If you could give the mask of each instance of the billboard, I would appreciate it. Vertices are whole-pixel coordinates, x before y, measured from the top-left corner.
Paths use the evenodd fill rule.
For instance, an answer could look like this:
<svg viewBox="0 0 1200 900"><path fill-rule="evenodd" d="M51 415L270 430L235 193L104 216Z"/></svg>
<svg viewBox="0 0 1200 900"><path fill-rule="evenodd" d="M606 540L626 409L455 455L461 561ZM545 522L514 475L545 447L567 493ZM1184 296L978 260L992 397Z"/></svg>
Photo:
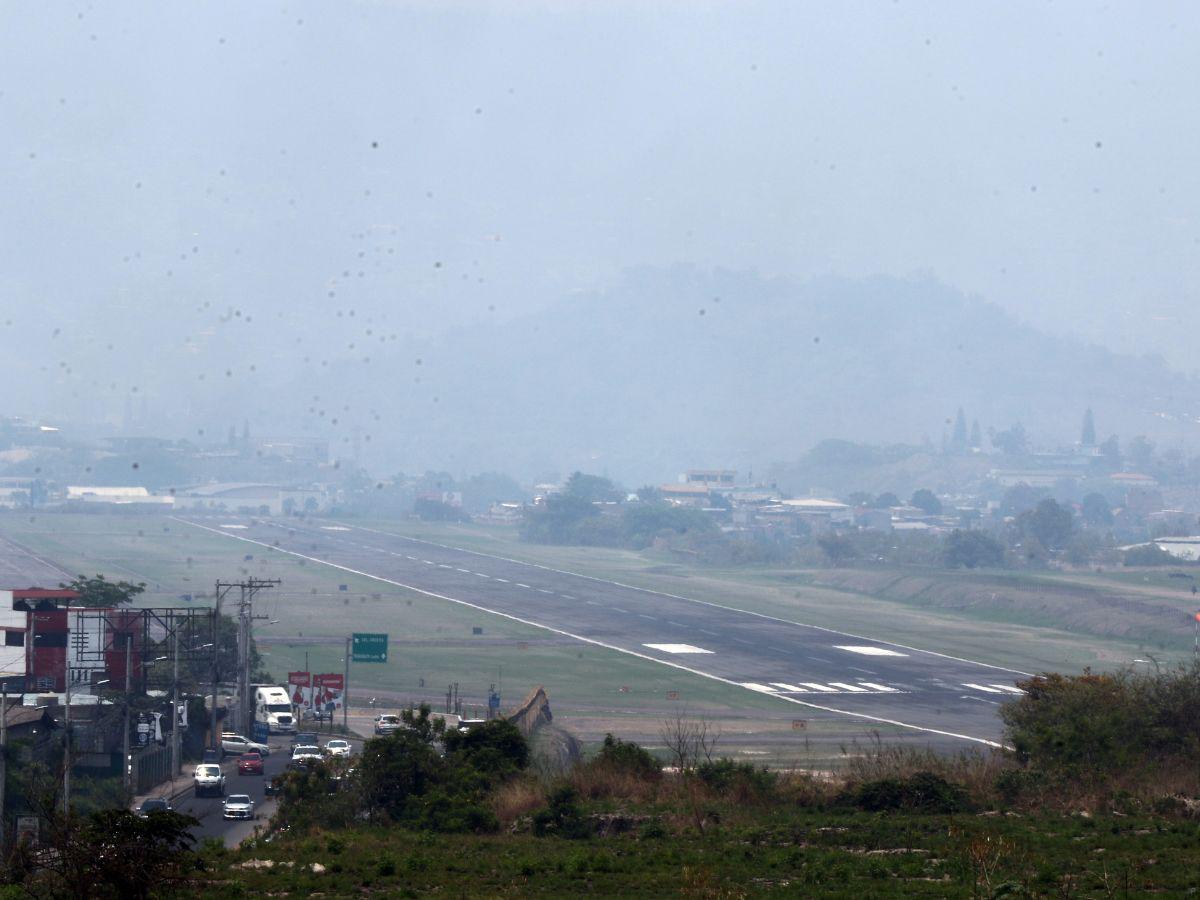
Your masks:
<svg viewBox="0 0 1200 900"><path fill-rule="evenodd" d="M330 673L313 675L313 697L312 704L315 708L325 711L332 711L341 708L343 704L344 684L344 676L340 673Z"/></svg>
<svg viewBox="0 0 1200 900"><path fill-rule="evenodd" d="M300 707L308 707L311 689L312 677L310 672L289 672L288 677L289 692L293 705Z"/></svg>

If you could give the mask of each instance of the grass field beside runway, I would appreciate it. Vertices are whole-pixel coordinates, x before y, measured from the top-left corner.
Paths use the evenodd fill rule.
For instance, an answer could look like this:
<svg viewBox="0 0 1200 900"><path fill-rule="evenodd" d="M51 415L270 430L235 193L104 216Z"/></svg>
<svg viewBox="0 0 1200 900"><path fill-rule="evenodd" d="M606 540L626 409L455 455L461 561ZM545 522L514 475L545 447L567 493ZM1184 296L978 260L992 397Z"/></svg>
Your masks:
<svg viewBox="0 0 1200 900"><path fill-rule="evenodd" d="M388 632L392 641L388 664L360 664L353 667L351 687L356 696L379 695L443 703L447 685L457 681L467 707L484 703L489 685L502 686L504 706L515 705L532 686L546 685L559 723L591 742L608 730L653 744L663 721L679 712L711 720L724 734L725 751L776 764L830 765L845 745L869 742L875 733L890 739L913 740L913 734L887 726L874 727L808 710L758 694L599 647L579 643L541 629L191 527L164 516L45 514L32 516L0 515L0 532L72 572L146 582L147 588L138 605L184 606L183 595L192 594L194 603L210 605L214 582L249 576L281 579L282 586L259 594L254 611L269 619L254 629L266 666L278 680L307 663L312 672L341 672L344 647L340 640L351 630Z"/></svg>
<svg viewBox="0 0 1200 900"><path fill-rule="evenodd" d="M363 526L724 605L1029 671L1079 671L1085 667L1108 668L1151 656L1163 663L1182 658L1190 651L1191 631L1182 626L1165 639L1157 632L1141 638L1078 631L1057 607L1086 605L1089 594L1098 598L1133 593L1179 610L1182 623L1193 598L1167 573L1058 573L981 573L939 570L867 570L863 590L854 590L855 569L835 571L851 587L832 587L812 582L831 575L826 571L741 568L724 570L687 564L658 555L608 548L547 546L521 543L512 527L425 523L416 521L366 522L347 520L345 524ZM917 576L938 587L961 586L965 593L986 591L989 586L1034 592L1044 600L1035 608L1009 609L1002 602L991 604L969 597L951 608L930 606L921 595L890 596L876 588L882 574L885 581Z"/></svg>

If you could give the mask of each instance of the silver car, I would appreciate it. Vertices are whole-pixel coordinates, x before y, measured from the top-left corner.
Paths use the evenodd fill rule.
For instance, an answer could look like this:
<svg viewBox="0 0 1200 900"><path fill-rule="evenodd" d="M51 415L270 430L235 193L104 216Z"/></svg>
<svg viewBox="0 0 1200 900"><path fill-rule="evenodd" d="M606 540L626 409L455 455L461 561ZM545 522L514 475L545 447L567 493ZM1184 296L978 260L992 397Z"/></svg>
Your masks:
<svg viewBox="0 0 1200 900"><path fill-rule="evenodd" d="M254 819L254 804L249 795L243 794L231 794L225 800L223 806L223 819Z"/></svg>

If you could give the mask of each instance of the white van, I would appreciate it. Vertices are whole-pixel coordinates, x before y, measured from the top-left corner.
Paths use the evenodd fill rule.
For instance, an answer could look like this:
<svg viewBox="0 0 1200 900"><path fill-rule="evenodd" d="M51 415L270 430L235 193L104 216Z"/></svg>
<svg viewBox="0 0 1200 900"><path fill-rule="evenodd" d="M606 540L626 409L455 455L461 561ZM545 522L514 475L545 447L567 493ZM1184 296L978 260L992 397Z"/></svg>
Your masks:
<svg viewBox="0 0 1200 900"><path fill-rule="evenodd" d="M290 734L296 732L296 723L289 693L285 688L277 686L260 686L255 688L255 717L258 722L267 724L269 733L274 734Z"/></svg>

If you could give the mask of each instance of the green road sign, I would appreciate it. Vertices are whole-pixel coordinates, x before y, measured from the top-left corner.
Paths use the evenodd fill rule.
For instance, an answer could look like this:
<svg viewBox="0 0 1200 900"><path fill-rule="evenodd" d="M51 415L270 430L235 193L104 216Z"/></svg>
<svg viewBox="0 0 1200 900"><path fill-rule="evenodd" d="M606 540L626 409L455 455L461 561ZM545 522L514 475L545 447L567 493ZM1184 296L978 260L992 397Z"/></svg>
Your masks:
<svg viewBox="0 0 1200 900"><path fill-rule="evenodd" d="M352 662L386 663L388 652L388 635L384 633L352 633Z"/></svg>

